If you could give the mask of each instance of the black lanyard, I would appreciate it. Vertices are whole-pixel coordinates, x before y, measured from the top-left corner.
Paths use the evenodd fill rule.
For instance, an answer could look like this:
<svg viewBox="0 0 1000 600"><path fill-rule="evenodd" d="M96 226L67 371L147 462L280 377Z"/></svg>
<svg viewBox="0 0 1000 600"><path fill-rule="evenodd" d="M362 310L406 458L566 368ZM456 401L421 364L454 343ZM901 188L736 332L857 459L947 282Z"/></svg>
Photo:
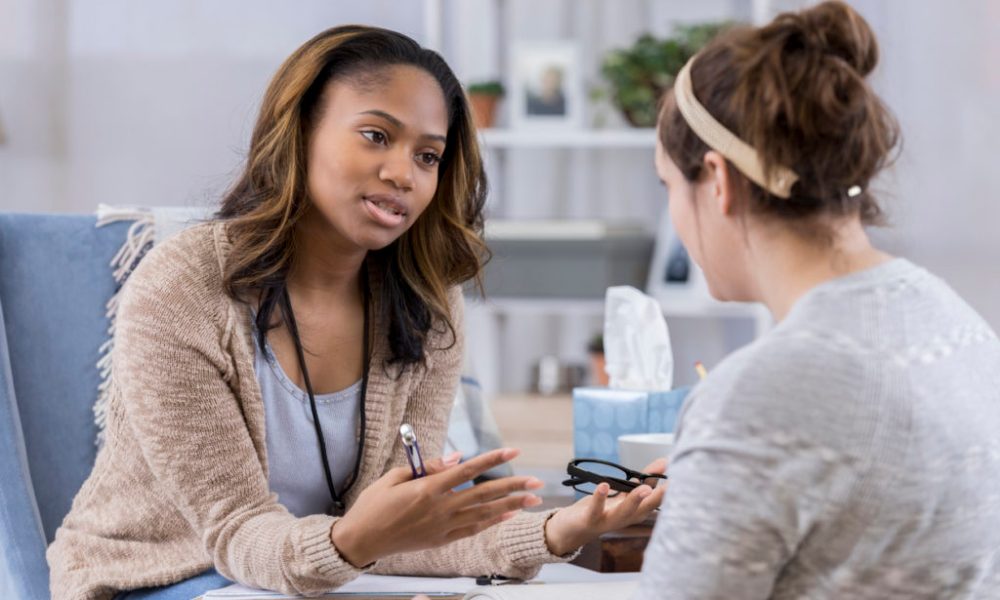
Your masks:
<svg viewBox="0 0 1000 600"><path fill-rule="evenodd" d="M358 449L353 472L346 487L338 494L333 482L324 435L323 434L313 390L306 366L303 349L287 289L283 288L283 310L287 316L289 329L295 346L298 361L309 400L326 480L332 503L327 513L333 516L341 516L347 511L343 498L353 486L357 478L364 448L364 442L366 430L366 414L365 407L370 363L369 340L369 293L367 278L363 273L364 330L363 335L363 370L360 399L360 435L358 441Z"/></svg>

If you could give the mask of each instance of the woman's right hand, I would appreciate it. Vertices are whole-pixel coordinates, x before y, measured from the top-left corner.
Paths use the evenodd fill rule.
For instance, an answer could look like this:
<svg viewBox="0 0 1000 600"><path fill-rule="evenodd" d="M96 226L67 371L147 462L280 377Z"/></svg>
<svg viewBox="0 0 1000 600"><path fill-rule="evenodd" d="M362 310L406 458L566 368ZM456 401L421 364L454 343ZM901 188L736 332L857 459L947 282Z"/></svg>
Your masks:
<svg viewBox="0 0 1000 600"><path fill-rule="evenodd" d="M440 546L461 538L470 536L512 517L521 509L539 505L542 499L532 494L510 496L515 492L537 490L544 485L534 477L508 477L487 482L456 492L453 488L517 456L520 451L508 448L491 451L457 466L441 459L428 463L428 476L414 480L408 467L392 469L361 493L352 507L331 529L331 540L343 558L359 569L385 556Z"/></svg>

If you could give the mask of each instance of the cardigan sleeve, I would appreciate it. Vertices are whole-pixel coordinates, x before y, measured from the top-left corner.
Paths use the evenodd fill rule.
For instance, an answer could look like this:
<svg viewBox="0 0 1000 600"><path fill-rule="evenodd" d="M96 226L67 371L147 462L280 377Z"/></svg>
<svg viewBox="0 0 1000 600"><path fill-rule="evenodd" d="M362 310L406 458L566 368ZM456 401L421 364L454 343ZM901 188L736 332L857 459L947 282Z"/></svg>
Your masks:
<svg viewBox="0 0 1000 600"><path fill-rule="evenodd" d="M128 425L155 480L152 485L185 517L221 574L240 583L290 594L313 594L333 589L356 577L361 572L339 556L329 537L334 518L319 515L297 518L289 513L269 490L267 479L245 422L227 339L233 330L236 306L205 281L219 280L203 274L219 265L184 249L183 245L167 243L154 249L142 262L124 289L119 312L113 358L114 379Z"/></svg>
<svg viewBox="0 0 1000 600"><path fill-rule="evenodd" d="M555 556L548 551L544 536L544 524L553 511L540 513L523 512L512 519L471 536L437 548L385 557L375 564L373 572L384 574L421 574L447 576L472 576L498 574L523 579L534 577L543 563L569 561L576 553L563 557ZM421 435L424 458L431 459L441 455L447 433L449 418L463 366L464 352L464 302L460 287L449 292L454 338L446 331L431 340L436 349L433 360L407 405L405 418ZM401 451L393 453L397 458L395 467L406 465Z"/></svg>

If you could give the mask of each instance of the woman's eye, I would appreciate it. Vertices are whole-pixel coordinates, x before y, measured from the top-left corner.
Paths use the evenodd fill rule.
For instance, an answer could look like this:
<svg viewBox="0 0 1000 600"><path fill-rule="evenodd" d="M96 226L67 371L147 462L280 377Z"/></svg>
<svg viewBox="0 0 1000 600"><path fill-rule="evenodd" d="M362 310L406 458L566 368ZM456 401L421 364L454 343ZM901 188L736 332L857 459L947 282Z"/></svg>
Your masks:
<svg viewBox="0 0 1000 600"><path fill-rule="evenodd" d="M370 141L377 144L384 145L387 141L385 134L380 131L374 130L366 130L361 132L364 137Z"/></svg>
<svg viewBox="0 0 1000 600"><path fill-rule="evenodd" d="M430 152L425 152L418 155L420 161L427 166L434 166L438 164L441 160L441 158L438 154Z"/></svg>

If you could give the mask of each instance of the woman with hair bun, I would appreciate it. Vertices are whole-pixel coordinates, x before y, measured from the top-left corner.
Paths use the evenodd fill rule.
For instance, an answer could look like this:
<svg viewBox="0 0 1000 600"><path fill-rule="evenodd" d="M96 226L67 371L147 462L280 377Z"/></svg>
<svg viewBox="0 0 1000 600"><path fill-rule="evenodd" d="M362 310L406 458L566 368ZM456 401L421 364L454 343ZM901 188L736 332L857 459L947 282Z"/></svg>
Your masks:
<svg viewBox="0 0 1000 600"><path fill-rule="evenodd" d="M864 226L880 222L882 211L869 185L890 160L898 141L898 127L866 80L878 62L877 41L865 20L843 2L825 2L802 12L782 14L764 27L731 29L710 43L684 67L662 105L655 166L669 193L672 222L718 300L764 302L778 323L768 334L724 360L693 391L682 413L669 469L670 484L644 563L639 598L746 599L752 598L875 599L1000 598L1000 343L990 326L940 279L904 259L890 256L872 245Z"/></svg>

